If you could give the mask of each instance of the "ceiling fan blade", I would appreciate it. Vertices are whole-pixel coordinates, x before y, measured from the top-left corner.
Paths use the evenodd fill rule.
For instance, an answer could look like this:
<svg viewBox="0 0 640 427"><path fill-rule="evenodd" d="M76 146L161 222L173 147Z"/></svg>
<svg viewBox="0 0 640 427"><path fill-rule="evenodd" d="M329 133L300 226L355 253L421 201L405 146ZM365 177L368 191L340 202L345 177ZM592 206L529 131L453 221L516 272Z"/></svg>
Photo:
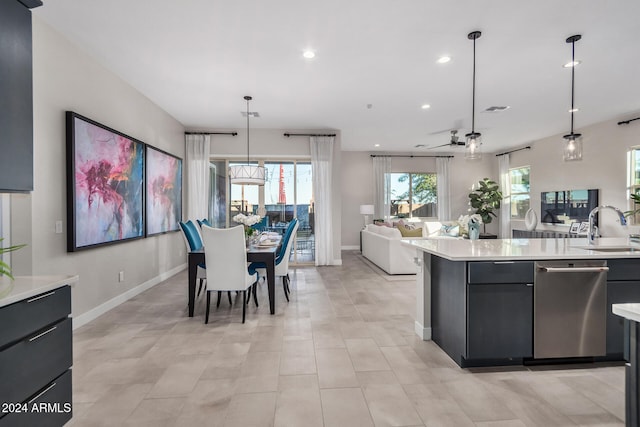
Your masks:
<svg viewBox="0 0 640 427"><path fill-rule="evenodd" d="M439 148L447 146L451 146L453 144L448 143L446 144L444 144L432 147L428 147L427 149L432 149Z"/></svg>

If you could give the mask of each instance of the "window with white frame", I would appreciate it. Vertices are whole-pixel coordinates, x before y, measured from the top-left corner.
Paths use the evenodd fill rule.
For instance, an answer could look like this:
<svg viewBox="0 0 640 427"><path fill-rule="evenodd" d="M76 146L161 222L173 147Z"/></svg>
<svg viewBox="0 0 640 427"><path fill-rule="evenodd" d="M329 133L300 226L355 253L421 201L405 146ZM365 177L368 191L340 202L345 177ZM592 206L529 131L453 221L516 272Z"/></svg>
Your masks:
<svg viewBox="0 0 640 427"><path fill-rule="evenodd" d="M511 218L518 219L523 219L530 206L530 166L524 166L522 167L512 168L509 170L510 196Z"/></svg>
<svg viewBox="0 0 640 427"><path fill-rule="evenodd" d="M628 192L628 196L635 195L640 195L640 146L635 146L630 149L628 153L628 181L627 186ZM629 210L636 211L640 209L640 203L638 203L629 197ZM640 220L640 212L636 212L633 219L637 225Z"/></svg>
<svg viewBox="0 0 640 427"><path fill-rule="evenodd" d="M390 187L391 201L390 214L393 217L406 218L412 217L429 218L433 218L437 217L437 173L410 173L390 173Z"/></svg>

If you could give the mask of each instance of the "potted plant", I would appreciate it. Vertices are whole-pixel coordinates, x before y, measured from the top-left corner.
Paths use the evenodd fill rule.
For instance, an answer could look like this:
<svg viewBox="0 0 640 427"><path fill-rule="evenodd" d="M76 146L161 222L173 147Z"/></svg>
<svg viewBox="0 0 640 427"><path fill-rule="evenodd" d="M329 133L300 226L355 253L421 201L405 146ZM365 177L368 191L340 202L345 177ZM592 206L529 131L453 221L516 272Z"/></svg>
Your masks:
<svg viewBox="0 0 640 427"><path fill-rule="evenodd" d="M630 194L630 199L633 203L633 207L634 209L627 211L624 212L625 217L633 217L635 221L637 213L640 213L640 207L638 207L640 204L640 194Z"/></svg>
<svg viewBox="0 0 640 427"><path fill-rule="evenodd" d="M1 259L3 254L11 252L19 249L27 245L24 244L5 247L1 246L2 242L4 239L0 237L0 276L5 275L10 278L13 279L10 266Z"/></svg>
<svg viewBox="0 0 640 427"><path fill-rule="evenodd" d="M478 187L469 194L470 204L477 214L482 218L483 230L483 234L486 234L486 224L492 223L493 217L498 217L494 212L495 210L500 209L501 201L503 197L497 183L488 178L484 178L478 182Z"/></svg>

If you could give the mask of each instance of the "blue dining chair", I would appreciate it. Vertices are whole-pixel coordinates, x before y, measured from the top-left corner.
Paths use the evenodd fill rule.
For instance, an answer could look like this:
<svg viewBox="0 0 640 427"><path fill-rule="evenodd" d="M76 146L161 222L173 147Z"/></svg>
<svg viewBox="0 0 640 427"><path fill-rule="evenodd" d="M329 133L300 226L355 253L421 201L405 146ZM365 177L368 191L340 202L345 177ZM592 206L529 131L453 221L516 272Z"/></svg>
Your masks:
<svg viewBox="0 0 640 427"><path fill-rule="evenodd" d="M197 219L197 222L200 227L202 227L203 224L209 227L212 227L212 225L208 219L206 218L205 218L201 220L199 219Z"/></svg>
<svg viewBox="0 0 640 427"><path fill-rule="evenodd" d="M201 249L203 246L202 240L198 231L194 223L190 219L186 222L179 222L187 252L189 252ZM204 264L199 264L197 270L196 277L199 281L199 288L197 294L198 297L202 290L204 281L206 278L206 268Z"/></svg>
<svg viewBox="0 0 640 427"><path fill-rule="evenodd" d="M289 224L284 234L280 250L276 257L275 264L275 277L283 277L283 288L287 301L289 301L289 292L290 294L289 284L290 280L288 272L288 264L291 250L299 224L297 219L295 217ZM254 262L249 265L249 274L258 273L260 277L266 277L266 264L262 262Z"/></svg>

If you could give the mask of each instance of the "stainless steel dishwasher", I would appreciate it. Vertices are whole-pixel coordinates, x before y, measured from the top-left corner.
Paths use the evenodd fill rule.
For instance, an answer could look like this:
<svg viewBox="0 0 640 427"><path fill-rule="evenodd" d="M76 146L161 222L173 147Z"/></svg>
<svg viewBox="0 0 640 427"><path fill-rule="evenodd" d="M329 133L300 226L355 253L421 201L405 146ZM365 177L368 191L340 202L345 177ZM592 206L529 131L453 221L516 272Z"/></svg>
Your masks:
<svg viewBox="0 0 640 427"><path fill-rule="evenodd" d="M534 359L552 358L564 358L602 356L606 355L606 283L608 267L606 261L544 261L536 263L534 278Z"/></svg>

